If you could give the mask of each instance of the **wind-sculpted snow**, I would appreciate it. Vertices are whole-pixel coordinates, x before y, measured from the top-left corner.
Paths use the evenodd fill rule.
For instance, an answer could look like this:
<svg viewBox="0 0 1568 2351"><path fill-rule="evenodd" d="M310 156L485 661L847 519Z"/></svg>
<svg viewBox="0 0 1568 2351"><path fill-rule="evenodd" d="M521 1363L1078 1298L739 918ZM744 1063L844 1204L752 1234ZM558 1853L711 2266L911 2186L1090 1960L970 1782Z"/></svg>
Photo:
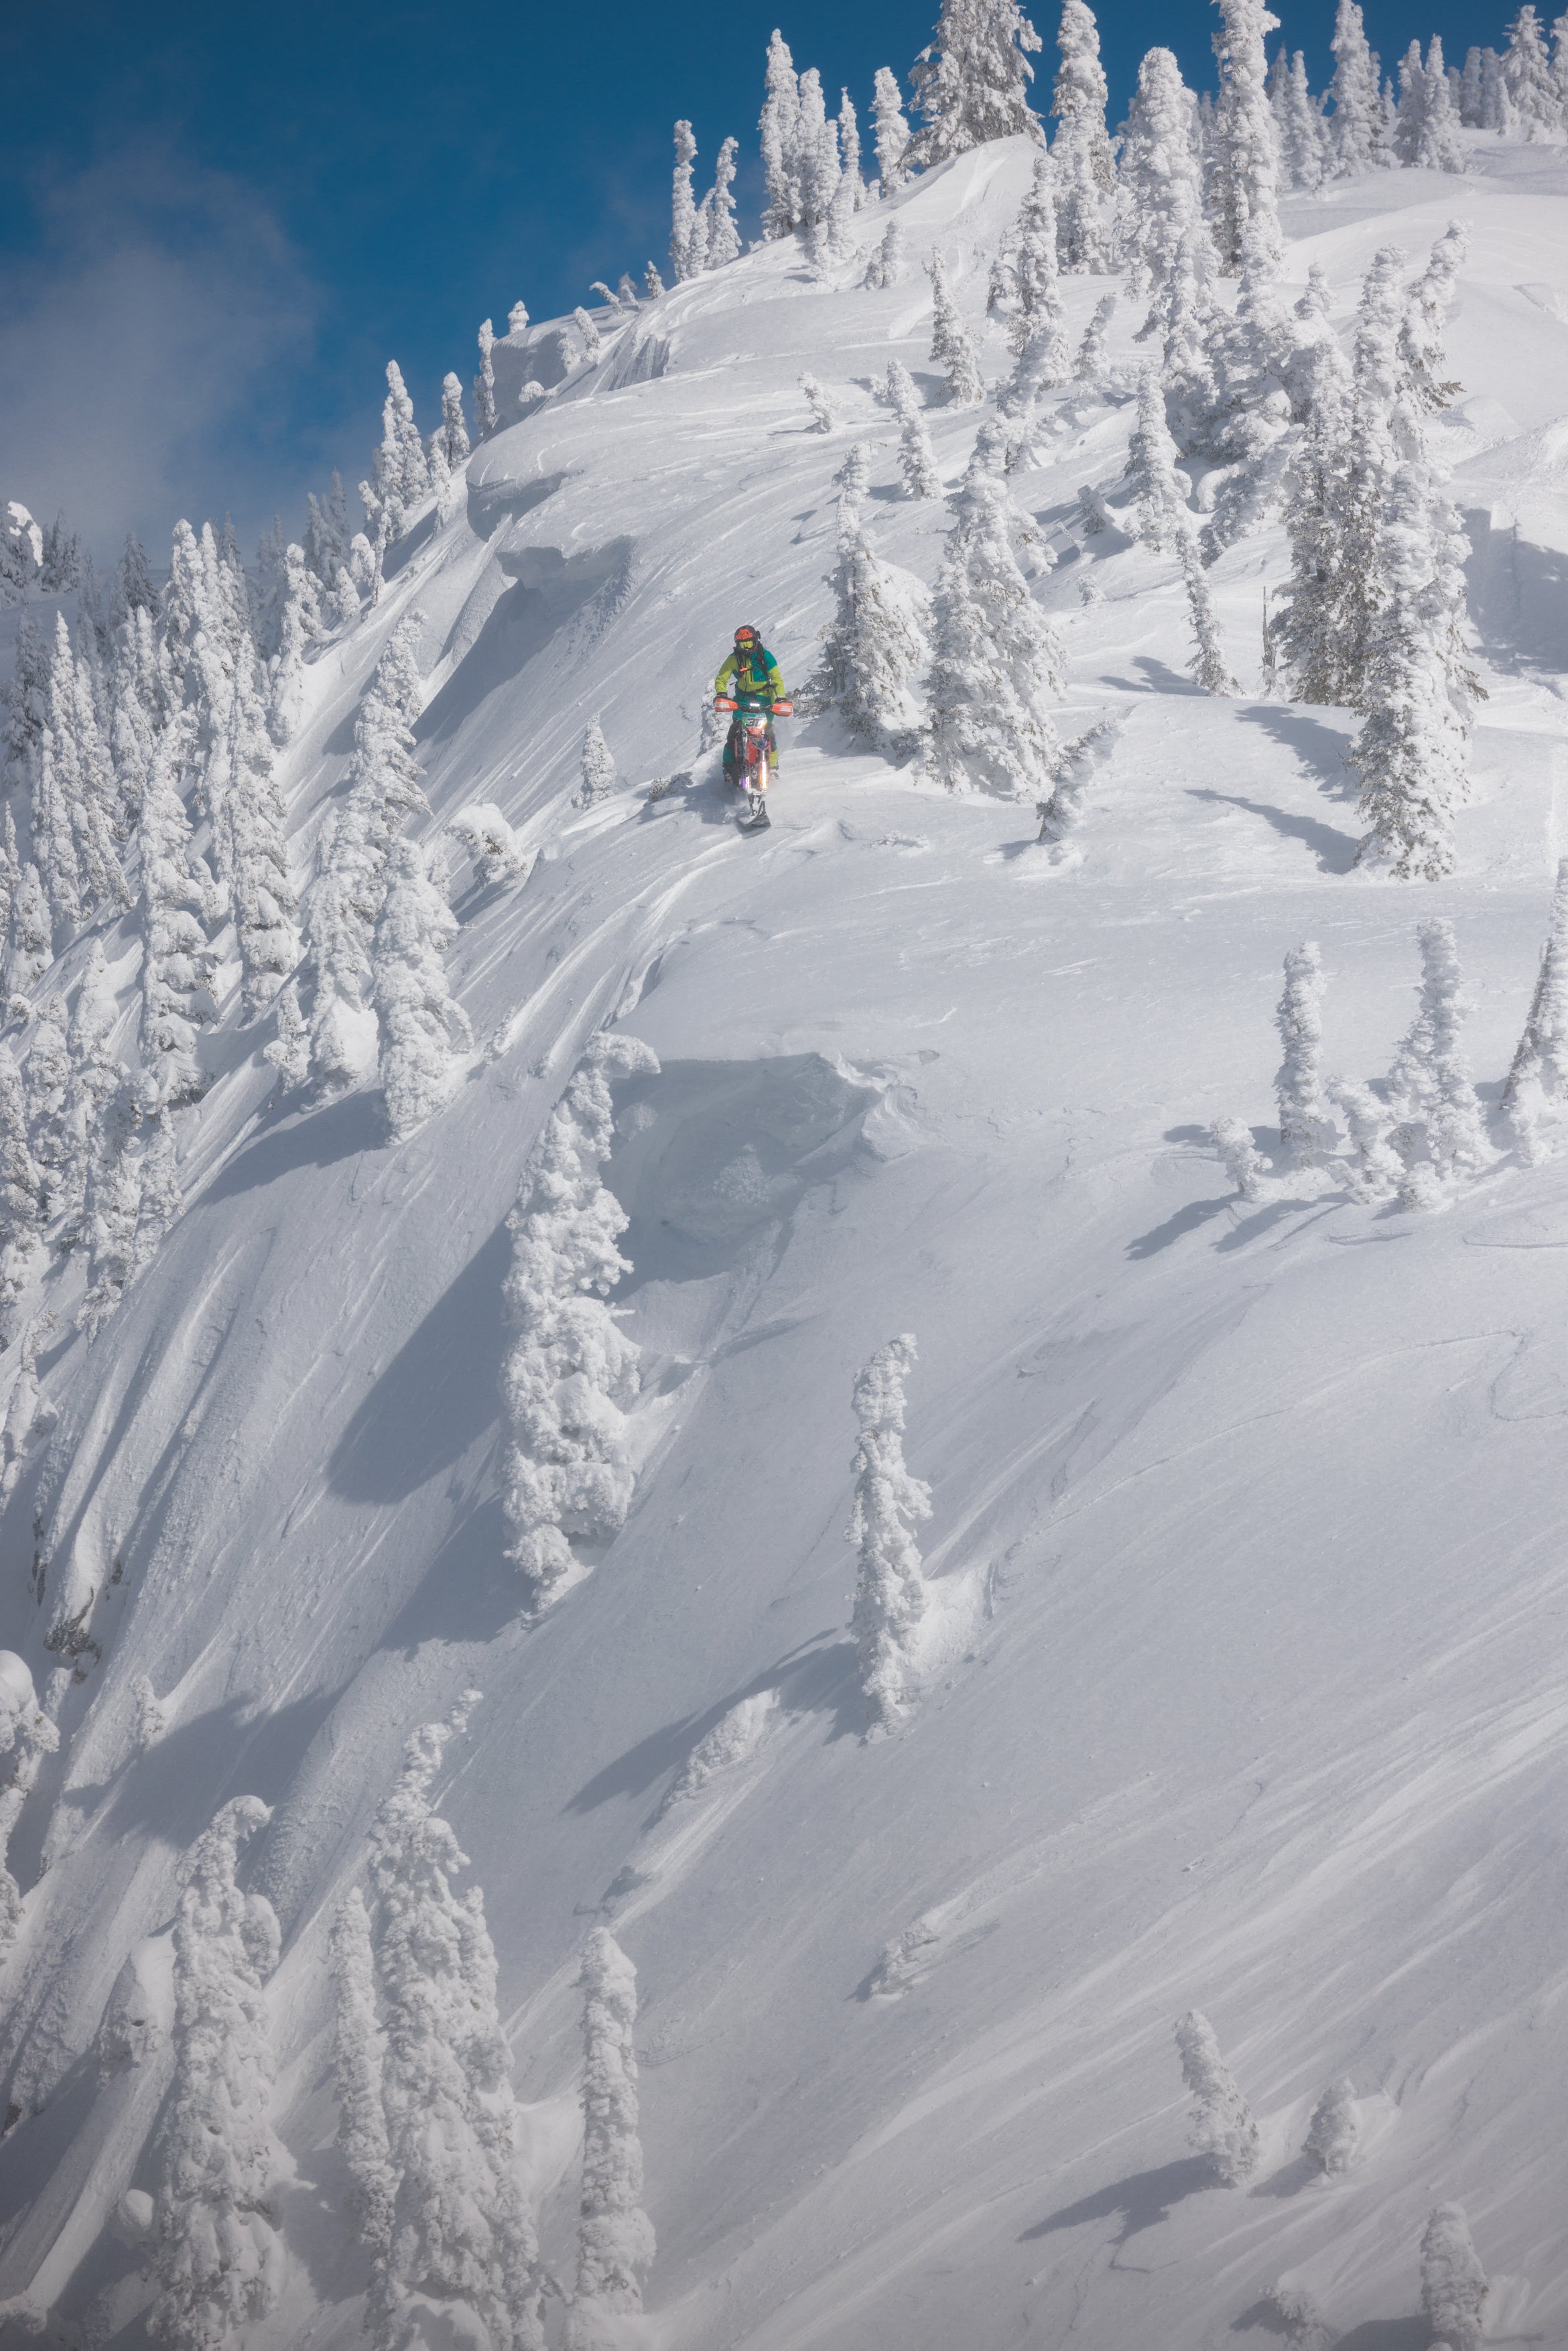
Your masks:
<svg viewBox="0 0 1568 2351"><path fill-rule="evenodd" d="M737 624L758 626L796 686L816 669L838 556L836 475L866 443L876 558L931 589L952 516L905 489L899 412L881 402L891 361L907 371L946 490L989 411L938 403L925 264L939 248L962 323L991 388L1014 355L984 300L1034 167L1024 140L996 141L915 181L897 199L903 274L862 287L887 207L851 215L852 258L813 272L792 239L601 321L603 355L567 366L570 322L504 337L493 352L500 425L389 548L380 603L313 661L277 775L303 885L350 788L365 693L406 626L427 817L413 810L457 928L444 975L473 1037L392 1141L369 1060L334 1099L284 1083L266 1049L278 1013L199 1031L205 1085L172 1115L185 1205L89 1343L75 1253L19 1293L8 1362L32 1367L6 1426L4 1640L22 1656L61 1739L33 1753L6 1856L24 1901L0 2022L13 2127L0 2139L0 2301L55 2311L78 2338L143 2349L147 2229L180 2011L173 1924L214 1815L239 1798L255 1832L240 1890L266 1897L282 1949L264 2001L276 2060L267 2203L287 2256L248 2351L356 2341L367 2283L332 2089L332 1932L419 1726L448 1718L464 1691L486 1699L429 1791L482 1889L510 2048L519 2179L536 2216L553 2345L579 2258L584 1947L591 2060L626 2096L599 2134L600 2216L626 2241L583 2272L591 2325L684 2351L1103 2351L1279 2339L1416 2345L1437 2320L1553 2342L1568 2303L1559 2158L1568 1165L1523 1165L1500 1102L1551 924L1565 713L1548 617L1568 564L1568 511L1543 454L1563 408L1562 152L1473 140L1464 181L1413 170L1341 181L1283 208L1291 300L1321 265L1343 335L1372 256L1396 235L1413 256L1472 220L1448 351L1464 391L1434 423L1476 546L1484 676L1447 879L1403 883L1359 871L1345 712L1262 694L1262 592L1287 570L1282 533L1252 528L1201 574L1239 692L1198 692L1176 556L1089 517L1126 516L1140 300L1107 329L1110 375L1037 393L1032 465L1006 474L1006 498L1030 518L1023 577L1065 664L1061 695L1030 673L1078 764L1042 820L1028 797L955 793L852 742L837 716L783 722L771 831L738 839L702 724ZM505 1552L506 1220L588 1046L602 1029L634 1044L612 1082L597 1181L627 1217L607 1303L638 1370L616 1388L622 1523L532 1614ZM855 1377L894 1332L915 1332L901 1445L934 1510L918 1537L925 1595L915 1703L873 1741L852 1629ZM1353 1134L1424 1008L1426 1075L1406 1088L1410 1120L1447 1121L1438 1213L1355 1195ZM1188 2145L1173 2018L1206 2018L1254 2126L1233 2188ZM1297 966L1289 1100L1313 1121L1312 1165L1281 1144L1275 1092L1283 959ZM136 914L99 932L119 1046L138 1019ZM576 806L585 732L601 726L615 778ZM1105 293L1093 276L1063 276L1074 349ZM1259 1198L1240 1197L1210 1137L1263 1163ZM815 375L841 421L814 433L797 380Z"/></svg>

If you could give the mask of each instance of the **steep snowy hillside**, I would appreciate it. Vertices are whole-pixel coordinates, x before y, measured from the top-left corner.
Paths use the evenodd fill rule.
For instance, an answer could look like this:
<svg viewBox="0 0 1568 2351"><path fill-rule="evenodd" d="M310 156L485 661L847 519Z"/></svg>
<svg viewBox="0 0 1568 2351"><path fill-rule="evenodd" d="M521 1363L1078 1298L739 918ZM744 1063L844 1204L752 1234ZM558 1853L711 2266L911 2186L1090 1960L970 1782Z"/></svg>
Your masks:
<svg viewBox="0 0 1568 2351"><path fill-rule="evenodd" d="M0 2143L0 2296L55 2314L57 2339L137 2346L150 2293L119 2204L151 2183L148 2137L168 2084L168 1933L190 1844L229 1798L272 1806L246 1881L275 1905L276 2126L294 2165L277 2200L288 2257L252 2351L326 2351L360 2341L367 2260L348 2215L331 2082L329 1934L409 1734L476 1687L484 1699L446 1754L441 1807L471 1859L499 1959L502 2009L547 2265L569 2277L577 2220L580 1952L607 1923L636 1964L643 2199L659 2235L646 2314L616 2339L674 2351L1196 2350L1286 2331L1272 2286L1306 2291L1355 2351L1421 2351L1416 2247L1434 2205L1458 2200L1491 2280L1495 2338L1568 2340L1560 2109L1567 2069L1568 1162L1487 1168L1445 1214L1356 1205L1339 1176L1273 1176L1239 1197L1208 1140L1233 1115L1275 1144L1281 958L1316 939L1331 1070L1384 1072L1416 1007L1416 922L1451 919L1475 1010L1466 1034L1490 1110L1535 985L1562 834L1568 562L1568 170L1559 150L1478 145L1463 183L1416 170L1335 184L1287 214L1291 295L1325 270L1336 324L1376 248L1420 259L1457 210L1473 224L1436 424L1476 553L1470 588L1489 699L1456 870L1424 887L1354 872L1352 716L1264 695L1263 591L1283 584L1277 528L1241 538L1210 578L1234 699L1197 693L1171 558L1082 525L1080 485L1116 502L1133 421L1131 372L1049 397L1046 462L1009 478L1055 557L1034 588L1071 658L1062 737L1115 726L1089 778L1075 862L1036 845L1031 807L949 795L851 743L834 718L786 722L772 831L739 835L698 728L736 623L751 621L800 686L830 612L835 477L857 439L871 444L873 539L930 582L949 518L898 494L895 428L871 389L893 357L931 394L931 295L919 264L943 253L988 380L1012 363L984 312L990 264L1031 174L1014 140L957 159L898 198L904 277L860 288L886 208L858 215L861 256L814 280L792 240L647 303L525 418L483 444L390 561L379 605L309 667L308 719L282 769L298 871L341 793L354 711L391 632L413 611L427 707L416 731L434 820L493 801L538 859L523 886L482 885L443 841L460 925L448 967L478 1045L444 1111L398 1147L372 1089L322 1105L274 1087L271 1019L219 1032L215 1083L183 1115L183 1215L96 1340L69 1325L81 1277L61 1272L41 1361L53 1432L34 1437L5 1517L1 1633L34 1673L71 1675L48 1761L10 1844L26 1912L5 1967L1 2046L16 2122ZM620 1088L609 1182L630 1216L624 1328L644 1352L635 1496L625 1529L537 1623L507 1562L497 1470L507 1217L544 1120L604 1024L658 1056ZM849 1628L855 1374L895 1332L913 1332L906 1453L935 1515L921 1539L938 1598L925 1692L906 1729L870 1742ZM1253 2179L1224 2189L1188 2149L1173 2021L1196 2006L1212 2021L1263 2134ZM1363 2156L1329 2178L1298 2154L1329 2083L1348 2074L1362 2102ZM549 329L497 348L497 398L549 374ZM576 807L577 758L597 716L622 782ZM977 412L926 415L950 485L969 459ZM686 1769L705 1737L744 1699L739 1752L706 1778ZM1063 280L1074 341L1105 283ZM817 376L840 418L810 429L800 372ZM109 962L128 992L137 938L109 933Z"/></svg>

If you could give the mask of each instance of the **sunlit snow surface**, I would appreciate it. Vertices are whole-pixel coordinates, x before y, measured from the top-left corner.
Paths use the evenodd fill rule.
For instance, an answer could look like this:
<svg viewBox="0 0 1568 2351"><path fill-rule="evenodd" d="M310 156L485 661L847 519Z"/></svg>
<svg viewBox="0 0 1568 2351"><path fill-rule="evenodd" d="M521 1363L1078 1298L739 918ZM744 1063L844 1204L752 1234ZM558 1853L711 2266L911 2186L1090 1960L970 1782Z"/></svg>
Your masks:
<svg viewBox="0 0 1568 2351"><path fill-rule="evenodd" d="M1282 2273L1361 2351L1420 2351L1416 2247L1434 2203L1457 2199L1493 2280L1493 2331L1563 2342L1568 1982L1568 1161L1523 1173L1511 1162L1418 1218L1284 1182L1260 1206L1228 1197L1205 1134L1238 1114L1267 1150L1285 950L1315 937L1331 1070L1383 1071L1414 1008L1415 922L1455 922L1484 1099L1494 1102L1527 1007L1563 830L1568 638L1568 172L1560 152L1478 143L1464 182L1405 172L1294 209L1291 292L1320 262L1343 326L1375 247L1396 236L1416 263L1456 213L1475 225L1449 355L1464 391L1439 430L1470 528L1489 700L1457 871L1434 889L1349 872L1359 831L1342 754L1352 721L1258 697L1263 588L1283 583L1278 530L1231 549L1212 576L1230 661L1248 693L1208 701L1186 683L1184 608L1171 567L1112 531L1072 552L1081 482L1116 496L1131 411L1092 393L1063 401L1055 462L1015 490L1052 535L1057 568L1037 582L1072 659L1062 734L1123 720L1087 797L1079 863L1053 868L1030 808L943 795L845 743L834 722L787 725L771 831L737 837L698 722L737 622L759 627L797 686L813 663L834 545L833 475L856 437L871 442L874 542L934 577L945 527L898 495L894 429L872 379L892 356L935 391L921 259L940 242L990 376L1009 362L981 318L993 247L1030 170L1020 144L979 152L903 199L909 266L899 286L813 286L794 249L773 247L645 306L595 370L476 452L450 517L417 529L377 611L310 672L313 717L287 756L302 876L320 810L342 784L353 708L388 631L423 613L430 705L419 730L436 823L474 801L496 802L542 861L522 889L474 887L450 854L461 935L450 966L483 1049L451 1109L394 1151L374 1095L267 1106L267 1026L214 1048L219 1079L183 1141L191 1205L149 1273L91 1351L78 1336L44 1358L59 1414L5 1518L3 1638L42 1684L46 1630L88 1604L59 1765L45 1775L14 1843L24 1938L5 1970L4 2053L25 2120L0 2144L0 2287L80 2320L97 2299L115 2346L141 2346L137 2258L106 2226L148 2179L166 2059L99 2080L94 2037L127 1954L165 1934L182 1853L219 1802L254 1792L277 1806L256 1878L278 1906L279 2127L297 2175L280 2199L290 2283L252 2351L357 2343L365 2260L344 2213L329 2089L325 1950L403 1738L469 1683L484 1690L444 1806L483 1882L548 2261L570 2273L576 2188L577 1953L597 1918L636 1961L647 2201L660 2237L648 2315L626 2341L674 2351L1197 2351L1232 2334ZM506 1215L534 1138L585 1038L617 1018L657 1050L608 1174L631 1215L627 1326L646 1349L632 1515L605 1553L536 1628L503 1561L495 1471ZM927 1559L944 1603L927 1698L904 1735L866 1746L848 1641L851 1379L874 1346L915 1332L909 1466L933 1486ZM1187 2153L1171 2022L1202 2008L1260 2119L1266 2160L1249 2190L1207 2186ZM1348 2072L1364 2099L1366 2154L1333 2184L1297 2156L1324 2085ZM599 716L624 788L575 812L576 753ZM170 1727L132 1761L139 1673L151 1676ZM977 420L930 415L948 479ZM843 427L814 434L796 378L809 367ZM1075 335L1103 283L1066 283ZM44 1589L35 1602L34 1516L46 1511ZM497 349L504 409L526 355Z"/></svg>

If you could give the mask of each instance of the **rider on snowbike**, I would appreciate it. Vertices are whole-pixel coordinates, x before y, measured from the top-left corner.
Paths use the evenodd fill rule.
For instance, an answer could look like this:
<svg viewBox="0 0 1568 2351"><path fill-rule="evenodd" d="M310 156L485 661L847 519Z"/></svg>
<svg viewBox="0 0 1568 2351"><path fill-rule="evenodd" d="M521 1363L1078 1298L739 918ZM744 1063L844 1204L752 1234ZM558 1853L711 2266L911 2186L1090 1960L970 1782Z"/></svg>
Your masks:
<svg viewBox="0 0 1568 2351"><path fill-rule="evenodd" d="M737 706L725 747L723 763L726 782L732 782L743 764L746 714L787 699L784 684L774 656L763 645L758 630L744 624L736 631L734 651L726 659L716 677L715 691L717 696L732 695ZM778 771L778 750L770 715L768 728L768 765L772 774Z"/></svg>

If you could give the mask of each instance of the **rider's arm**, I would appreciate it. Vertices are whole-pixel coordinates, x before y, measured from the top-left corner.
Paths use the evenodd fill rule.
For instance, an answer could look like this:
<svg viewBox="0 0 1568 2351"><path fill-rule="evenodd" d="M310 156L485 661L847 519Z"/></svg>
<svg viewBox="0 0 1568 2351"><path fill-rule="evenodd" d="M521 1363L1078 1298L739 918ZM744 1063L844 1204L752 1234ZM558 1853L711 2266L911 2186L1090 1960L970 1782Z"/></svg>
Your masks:
<svg viewBox="0 0 1568 2351"><path fill-rule="evenodd" d="M775 700L787 699L785 686L778 666L775 663L769 665L768 675L768 685L770 694Z"/></svg>
<svg viewBox="0 0 1568 2351"><path fill-rule="evenodd" d="M715 693L720 695L725 695L735 675L737 664L736 654L732 652L722 664L715 681Z"/></svg>

